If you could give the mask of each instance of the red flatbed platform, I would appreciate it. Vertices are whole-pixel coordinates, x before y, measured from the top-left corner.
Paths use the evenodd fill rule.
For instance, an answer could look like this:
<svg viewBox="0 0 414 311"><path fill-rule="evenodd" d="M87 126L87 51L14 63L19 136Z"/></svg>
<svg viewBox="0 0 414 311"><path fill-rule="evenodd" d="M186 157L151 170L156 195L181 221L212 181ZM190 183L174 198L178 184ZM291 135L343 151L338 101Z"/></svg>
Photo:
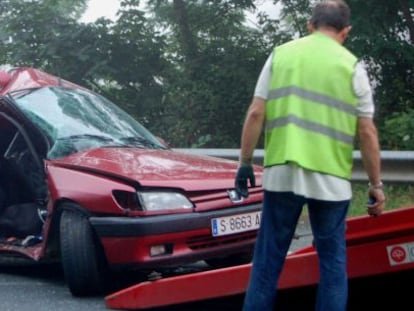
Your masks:
<svg viewBox="0 0 414 311"><path fill-rule="evenodd" d="M401 208L384 212L380 217L361 216L348 218L346 235L348 259L348 274L350 279L366 277L414 269L414 205L413 207ZM247 264L227 268L204 271L139 283L105 297L105 303L108 308L126 310L140 310L177 304L242 294L246 291L251 265ZM318 262L315 250L312 246L306 246L288 255L277 289L290 289L307 286L316 285L319 277Z"/></svg>

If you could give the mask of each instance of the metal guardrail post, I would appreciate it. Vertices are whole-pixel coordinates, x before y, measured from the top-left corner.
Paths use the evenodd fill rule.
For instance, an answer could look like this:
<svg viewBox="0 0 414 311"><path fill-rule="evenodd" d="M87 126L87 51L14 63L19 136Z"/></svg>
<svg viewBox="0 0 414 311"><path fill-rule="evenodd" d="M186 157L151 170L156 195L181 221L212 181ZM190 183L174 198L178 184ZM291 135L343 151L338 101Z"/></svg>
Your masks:
<svg viewBox="0 0 414 311"><path fill-rule="evenodd" d="M414 183L414 151L381 151L382 179L384 182L401 183ZM240 150L238 149L228 149L192 148L188 149L175 149L175 150L188 153L205 156L210 156L228 159L237 161L239 156ZM352 177L352 181L363 182L367 182L367 176L364 170L361 155L359 151L354 151L353 158L354 156L354 163ZM263 163L264 152L261 148L254 151L254 163L260 165Z"/></svg>

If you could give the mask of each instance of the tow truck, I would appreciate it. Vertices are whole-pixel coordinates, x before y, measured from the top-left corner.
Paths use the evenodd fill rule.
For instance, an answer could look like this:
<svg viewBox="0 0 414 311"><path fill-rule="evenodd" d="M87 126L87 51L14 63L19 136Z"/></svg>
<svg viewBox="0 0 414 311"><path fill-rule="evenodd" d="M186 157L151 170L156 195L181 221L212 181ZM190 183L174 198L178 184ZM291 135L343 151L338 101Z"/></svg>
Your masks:
<svg viewBox="0 0 414 311"><path fill-rule="evenodd" d="M395 273L414 269L414 205L386 211L381 216L375 217L366 215L349 217L346 224L346 236L348 260L348 276L350 280ZM210 299L228 297L245 293L250 275L251 264L246 264L231 267L204 271L146 281L131 286L106 296L105 301L107 308L121 310L143 310L156 307L162 307ZM288 254L278 286L275 285L275 290L280 290L300 288L317 284L319 275L317 255L314 247L311 243Z"/></svg>

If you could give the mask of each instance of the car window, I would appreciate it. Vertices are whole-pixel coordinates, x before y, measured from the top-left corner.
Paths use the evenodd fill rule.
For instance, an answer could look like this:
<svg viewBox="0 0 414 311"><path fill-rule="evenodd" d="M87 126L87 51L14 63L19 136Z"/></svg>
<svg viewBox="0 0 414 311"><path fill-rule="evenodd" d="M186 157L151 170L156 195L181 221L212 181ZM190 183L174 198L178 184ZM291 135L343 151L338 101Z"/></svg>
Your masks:
<svg viewBox="0 0 414 311"><path fill-rule="evenodd" d="M18 106L28 118L40 128L49 138L52 142L52 146L48 154L49 159L65 156L82 150L100 147L112 147L116 146L166 149L158 139L137 121L124 111L107 99L99 95L85 90L56 87L46 87L26 92L20 92L12 95Z"/></svg>

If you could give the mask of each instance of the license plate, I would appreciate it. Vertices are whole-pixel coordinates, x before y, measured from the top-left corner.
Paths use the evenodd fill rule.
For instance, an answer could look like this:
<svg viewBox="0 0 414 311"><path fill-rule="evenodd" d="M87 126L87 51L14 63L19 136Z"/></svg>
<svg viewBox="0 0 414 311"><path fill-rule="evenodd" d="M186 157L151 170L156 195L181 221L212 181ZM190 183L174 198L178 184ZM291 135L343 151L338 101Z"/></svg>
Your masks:
<svg viewBox="0 0 414 311"><path fill-rule="evenodd" d="M215 218L211 219L212 235L215 236L220 236L232 234L254 230L259 228L260 225L261 213L259 210L258 212L254 212L235 215L223 217Z"/></svg>

